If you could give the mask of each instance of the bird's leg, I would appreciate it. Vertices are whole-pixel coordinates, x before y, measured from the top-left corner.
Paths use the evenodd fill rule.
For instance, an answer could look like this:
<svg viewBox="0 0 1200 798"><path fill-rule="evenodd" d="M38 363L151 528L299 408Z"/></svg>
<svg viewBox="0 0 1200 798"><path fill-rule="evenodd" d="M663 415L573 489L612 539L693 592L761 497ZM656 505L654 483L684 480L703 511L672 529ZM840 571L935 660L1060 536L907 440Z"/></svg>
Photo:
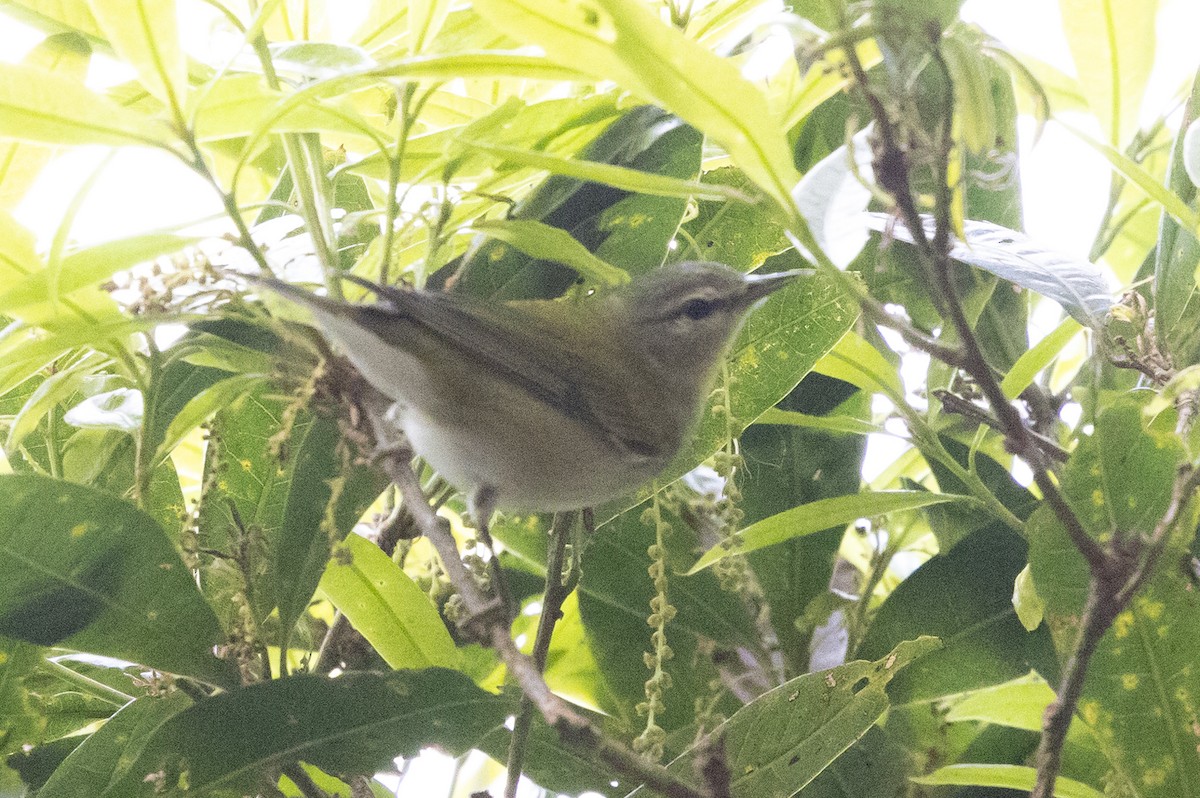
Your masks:
<svg viewBox="0 0 1200 798"><path fill-rule="evenodd" d="M495 511L496 499L496 490L488 486L480 486L469 499L469 508L479 541L487 548L489 555L488 564L493 594L497 600L507 622L511 622L516 613L512 596L489 530L490 521Z"/></svg>

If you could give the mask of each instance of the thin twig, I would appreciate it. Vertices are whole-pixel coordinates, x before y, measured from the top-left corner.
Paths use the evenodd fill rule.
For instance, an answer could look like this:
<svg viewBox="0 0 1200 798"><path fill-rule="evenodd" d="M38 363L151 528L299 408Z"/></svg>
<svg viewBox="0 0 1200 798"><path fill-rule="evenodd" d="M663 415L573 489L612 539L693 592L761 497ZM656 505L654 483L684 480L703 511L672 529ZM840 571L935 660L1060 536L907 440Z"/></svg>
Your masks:
<svg viewBox="0 0 1200 798"><path fill-rule="evenodd" d="M1081 618L1081 624L1074 650L1068 661L1054 702L1047 708L1043 721L1043 732L1036 757L1037 779L1031 798L1052 798L1061 762L1062 749L1083 689L1089 664L1100 642L1117 616L1124 610L1152 572L1166 546L1169 535L1200 483L1200 470L1186 464L1179 471L1174 482L1170 504L1146 541L1115 538L1106 561L1108 566L1106 574L1093 573Z"/></svg>
<svg viewBox="0 0 1200 798"><path fill-rule="evenodd" d="M554 516L549 540L545 587L532 656L539 671L544 672L555 625L562 616L562 605L578 583L578 569L573 567L566 573L566 544L575 522L575 513L559 513ZM507 764L507 778L505 798L515 798L523 764L535 708L527 697L522 696L510 741Z"/></svg>
<svg viewBox="0 0 1200 798"><path fill-rule="evenodd" d="M1047 710L1037 758L1038 777L1032 798L1051 798L1060 763L1063 744L1081 694L1089 663L1103 635L1149 573L1163 548L1168 530L1195 487L1192 475L1180 473L1171 505L1136 566L1117 538L1106 551L1088 533L1063 496L1048 466L1056 451L1026 426L1015 406L1006 397L984 356L954 285L950 247L950 212L952 200L948 169L953 143L951 134L952 94L944 98L946 113L940 129L935 163L934 240L928 240L912 190L907 153L901 149L902 139L882 102L871 90L858 55L852 49L847 52L847 61L875 118L878 141L875 170L881 185L891 194L935 285L934 300L961 342L963 360L959 367L973 378L995 414L996 425L1004 435L1007 449L1029 465L1040 491L1089 566L1091 576L1078 641L1066 667L1055 700ZM936 42L931 42L930 57L950 80L950 76Z"/></svg>
<svg viewBox="0 0 1200 798"><path fill-rule="evenodd" d="M937 398L946 412L962 416L978 424L982 424L1003 434L1004 430L1000 421L980 406L950 391L942 389L937 389L932 392L933 397ZM1065 463L1069 459L1070 453L1056 442L1049 439L1031 430L1031 434L1036 436L1045 453L1054 460Z"/></svg>

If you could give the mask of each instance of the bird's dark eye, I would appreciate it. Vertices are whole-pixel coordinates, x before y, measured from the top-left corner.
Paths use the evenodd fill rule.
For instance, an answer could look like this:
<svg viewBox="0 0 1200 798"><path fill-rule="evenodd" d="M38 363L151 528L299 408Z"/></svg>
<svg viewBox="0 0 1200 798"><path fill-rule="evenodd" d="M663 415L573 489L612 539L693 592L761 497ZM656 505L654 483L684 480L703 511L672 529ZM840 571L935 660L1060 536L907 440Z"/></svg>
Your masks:
<svg viewBox="0 0 1200 798"><path fill-rule="evenodd" d="M716 309L717 303L712 301L700 299L694 299L687 302L683 308L683 315L692 320L701 320L712 314Z"/></svg>

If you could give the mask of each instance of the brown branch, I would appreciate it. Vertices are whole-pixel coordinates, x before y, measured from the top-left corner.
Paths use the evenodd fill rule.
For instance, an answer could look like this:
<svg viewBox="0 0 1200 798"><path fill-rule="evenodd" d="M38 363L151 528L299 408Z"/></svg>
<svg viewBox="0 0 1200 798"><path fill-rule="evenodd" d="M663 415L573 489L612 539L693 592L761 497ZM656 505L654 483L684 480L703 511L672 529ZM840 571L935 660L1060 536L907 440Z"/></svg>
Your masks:
<svg viewBox="0 0 1200 798"><path fill-rule="evenodd" d="M1068 661L1054 701L1047 709L1036 761L1038 774L1032 798L1051 798L1061 762L1062 749L1084 685L1090 661L1105 633L1151 572L1163 550L1170 530L1200 481L1190 468L1182 469L1175 483L1170 505L1147 543L1116 537L1106 549L1090 536L1062 494L1048 464L1060 454L1025 424L1015 406L1005 396L982 351L953 282L950 233L951 190L948 179L948 166L953 144L950 125L953 97L948 92L945 100L947 111L940 129L935 164L934 240L928 240L911 187L910 165L899 133L882 102L871 90L856 54L850 49L846 58L875 118L877 134L876 173L881 185L891 194L927 268L935 289L933 298L961 341L963 357L960 368L972 377L995 414L996 425L1005 437L1006 448L1028 464L1045 500L1089 566L1090 578L1078 639ZM931 59L951 78L935 41L930 46Z"/></svg>
<svg viewBox="0 0 1200 798"><path fill-rule="evenodd" d="M1027 463L1043 496L1088 562L1094 573L1105 568L1105 555L1097 543L1089 536L1061 494L1049 470L1047 454L1040 439L1026 425L1017 410L1004 394L982 351L953 282L949 216L952 198L948 178L948 163L953 144L950 122L953 110L953 96L947 92L945 122L941 127L936 162L935 189L935 225L933 242L928 239L911 187L910 165L907 153L900 146L902 137L883 103L870 88L864 68L856 53L850 49L846 54L848 64L873 114L877 133L875 171L880 183L892 196L935 287L934 299L943 315L947 316L961 343L961 362L943 361L959 367L973 378L991 407L1005 437L1007 449ZM930 48L931 57L946 70L935 41Z"/></svg>
<svg viewBox="0 0 1200 798"><path fill-rule="evenodd" d="M1031 798L1052 798L1061 762L1061 752L1084 686L1088 665L1100 642L1117 616L1124 610L1152 572L1166 547L1169 535L1200 482L1200 470L1185 464L1177 473L1168 507L1147 540L1115 537L1106 557L1107 572L1092 574L1076 644L1063 675L1055 701L1047 708L1043 721L1043 733L1035 760L1038 774Z"/></svg>
<svg viewBox="0 0 1200 798"><path fill-rule="evenodd" d="M941 402L944 410L949 413L962 416L978 424L984 425L1003 434L1004 430L1000 421L989 413L985 409L965 398L944 389L937 389L932 392L933 396ZM1030 434L1035 436L1043 450L1049 457L1059 462L1066 462L1071 454L1056 442L1030 430Z"/></svg>

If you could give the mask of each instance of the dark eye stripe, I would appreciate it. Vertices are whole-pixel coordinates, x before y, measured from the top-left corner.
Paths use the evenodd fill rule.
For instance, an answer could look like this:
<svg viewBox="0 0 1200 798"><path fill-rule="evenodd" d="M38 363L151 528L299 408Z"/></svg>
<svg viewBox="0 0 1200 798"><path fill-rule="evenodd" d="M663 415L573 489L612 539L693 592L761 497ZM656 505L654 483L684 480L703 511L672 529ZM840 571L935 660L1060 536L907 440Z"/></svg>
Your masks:
<svg viewBox="0 0 1200 798"><path fill-rule="evenodd" d="M699 320L707 317L717 310L719 302L710 300L698 299L692 299L683 306L682 313L688 318L694 320Z"/></svg>

